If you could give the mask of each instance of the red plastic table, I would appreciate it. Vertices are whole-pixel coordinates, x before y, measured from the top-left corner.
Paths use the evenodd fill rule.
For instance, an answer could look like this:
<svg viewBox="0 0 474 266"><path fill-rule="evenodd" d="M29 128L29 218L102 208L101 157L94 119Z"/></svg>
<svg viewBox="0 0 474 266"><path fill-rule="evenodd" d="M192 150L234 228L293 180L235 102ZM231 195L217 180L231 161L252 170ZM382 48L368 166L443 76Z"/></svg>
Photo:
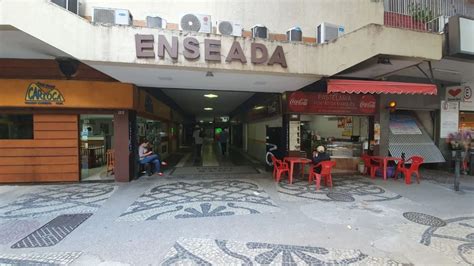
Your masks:
<svg viewBox="0 0 474 266"><path fill-rule="evenodd" d="M382 169L380 170L382 171L384 180L387 180L387 175L386 173L388 161L401 161L404 159L396 157L377 156L370 156L371 159L379 162Z"/></svg>
<svg viewBox="0 0 474 266"><path fill-rule="evenodd" d="M289 163L290 164L289 175L289 183L292 184L293 178L294 163L298 163L302 164L302 175L304 178L304 165L308 163L309 163L313 162L309 159L301 157L286 157L285 156L284 161Z"/></svg>

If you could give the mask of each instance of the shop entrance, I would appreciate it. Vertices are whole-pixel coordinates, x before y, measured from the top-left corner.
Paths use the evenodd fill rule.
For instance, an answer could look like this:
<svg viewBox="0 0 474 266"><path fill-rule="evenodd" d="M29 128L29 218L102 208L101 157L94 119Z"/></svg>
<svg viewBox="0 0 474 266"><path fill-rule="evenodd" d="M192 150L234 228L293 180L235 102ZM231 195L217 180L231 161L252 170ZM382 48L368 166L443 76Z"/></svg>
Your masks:
<svg viewBox="0 0 474 266"><path fill-rule="evenodd" d="M324 115L300 115L300 127L301 151L310 157L313 151L319 146L325 147L331 158L337 162L335 172L353 172L357 170L357 165L360 160L360 156L368 150L369 130L369 117L365 116L346 116Z"/></svg>
<svg viewBox="0 0 474 266"><path fill-rule="evenodd" d="M89 114L85 115L80 115L79 129L80 135L80 149L81 181L114 180L113 166L114 148L114 136L113 115L103 114Z"/></svg>
<svg viewBox="0 0 474 266"><path fill-rule="evenodd" d="M168 128L169 124L163 121L145 118L145 117L137 117L137 123L138 131L137 129L138 140L137 140L140 145L145 139L149 141L151 146L150 149L155 153L159 154L162 159L166 158L169 154L170 150L169 143Z"/></svg>

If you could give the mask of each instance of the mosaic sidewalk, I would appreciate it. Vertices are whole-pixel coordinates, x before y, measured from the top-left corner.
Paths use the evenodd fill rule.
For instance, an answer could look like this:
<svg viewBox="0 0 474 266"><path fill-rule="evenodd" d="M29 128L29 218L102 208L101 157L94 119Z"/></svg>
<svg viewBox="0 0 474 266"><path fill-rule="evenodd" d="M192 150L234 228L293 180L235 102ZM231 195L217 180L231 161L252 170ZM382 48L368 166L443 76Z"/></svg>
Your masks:
<svg viewBox="0 0 474 266"><path fill-rule="evenodd" d="M137 221L163 219L198 218L207 217L255 214L271 212L275 212L280 210L270 198L257 184L245 181L231 180L213 180L215 181L195 182L177 182L158 186L152 189L141 196L116 220L121 221Z"/></svg>
<svg viewBox="0 0 474 266"><path fill-rule="evenodd" d="M0 219L17 219L32 218L42 216L56 216L61 214L76 213L95 213L113 193L117 187L112 184L104 184L96 183L94 184L79 184L51 185L38 187L36 192L23 195L18 199L10 203L0 206Z"/></svg>
<svg viewBox="0 0 474 266"><path fill-rule="evenodd" d="M278 191L282 200L287 201L320 201L331 202L329 201L344 202L365 201L370 202L387 201L400 199L401 195L388 191L383 188L372 183L367 177L351 176L333 176L333 187L332 189L325 186L323 181L321 179L321 186L319 190L317 190L314 182L309 184L307 179L295 179L292 185L285 180L281 181L278 185Z"/></svg>
<svg viewBox="0 0 474 266"><path fill-rule="evenodd" d="M55 253L47 253L39 254L32 253L17 255L0 254L0 265L69 265L81 255L81 252L59 252Z"/></svg>
<svg viewBox="0 0 474 266"><path fill-rule="evenodd" d="M399 232L409 236L413 240L438 252L441 252L454 259L457 264L466 265L474 265L474 214L468 216L445 219L422 213L410 212L402 214L409 222L398 227Z"/></svg>
<svg viewBox="0 0 474 266"><path fill-rule="evenodd" d="M10 248L26 248L47 247L55 245L62 240L93 214L71 214L61 215L55 218L40 228L24 238L17 242Z"/></svg>
<svg viewBox="0 0 474 266"><path fill-rule="evenodd" d="M171 250L166 254L162 264L163 266L172 265L398 265L399 263L387 258L381 258L371 257L358 250L346 250L332 249L320 247L250 242L245 243L233 241L205 239L181 239L176 242Z"/></svg>
<svg viewBox="0 0 474 266"><path fill-rule="evenodd" d="M176 168L171 171L169 175L177 176L200 175L219 175L224 174L228 175L245 174L258 174L259 172L254 167L250 166L215 166L213 167L209 166L207 167L186 167Z"/></svg>

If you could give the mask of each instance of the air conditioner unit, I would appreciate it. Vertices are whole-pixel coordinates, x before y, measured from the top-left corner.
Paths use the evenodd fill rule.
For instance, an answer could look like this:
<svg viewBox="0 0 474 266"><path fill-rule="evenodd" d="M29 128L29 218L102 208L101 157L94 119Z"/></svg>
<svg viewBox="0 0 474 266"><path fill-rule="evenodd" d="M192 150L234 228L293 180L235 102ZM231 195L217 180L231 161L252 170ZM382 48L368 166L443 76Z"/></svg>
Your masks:
<svg viewBox="0 0 474 266"><path fill-rule="evenodd" d="M79 13L79 6L80 4L78 0L51 0L51 2L66 9L71 12L78 15Z"/></svg>
<svg viewBox="0 0 474 266"><path fill-rule="evenodd" d="M302 41L303 35L302 36L302 31L300 27L292 27L294 28L290 28L286 33L287 35L287 39L290 41Z"/></svg>
<svg viewBox="0 0 474 266"><path fill-rule="evenodd" d="M256 25L254 25L251 29L252 37L255 38L264 38L264 39L268 38L268 29L264 25L258 24Z"/></svg>
<svg viewBox="0 0 474 266"><path fill-rule="evenodd" d="M133 25L133 17L130 12L129 10L123 9L116 9L115 12L115 24L118 25Z"/></svg>
<svg viewBox="0 0 474 266"><path fill-rule="evenodd" d="M180 30L198 32L207 33L211 33L212 29L211 15L190 14L186 14L181 17L180 22Z"/></svg>
<svg viewBox="0 0 474 266"><path fill-rule="evenodd" d="M449 16L440 16L429 22L428 23L429 27L433 27L432 28L431 30L434 32L443 33L445 29L445 25L448 24L449 20Z"/></svg>
<svg viewBox="0 0 474 266"><path fill-rule="evenodd" d="M147 27L152 28L157 28L166 29L167 23L168 22L164 19L160 17L156 16L148 16L146 17Z"/></svg>
<svg viewBox="0 0 474 266"><path fill-rule="evenodd" d="M230 21L218 21L217 23L217 27L218 33L222 34L220 35L240 36L242 36L242 32L243 28L241 23L234 22Z"/></svg>
<svg viewBox="0 0 474 266"><path fill-rule="evenodd" d="M335 39L344 34L344 26L332 24L324 22L317 27L317 39L318 43L323 43L331 41Z"/></svg>
<svg viewBox="0 0 474 266"><path fill-rule="evenodd" d="M133 23L133 17L129 11L125 9L102 8L98 8L94 7L93 10L93 17L92 19L94 23L106 24L113 25L132 25Z"/></svg>

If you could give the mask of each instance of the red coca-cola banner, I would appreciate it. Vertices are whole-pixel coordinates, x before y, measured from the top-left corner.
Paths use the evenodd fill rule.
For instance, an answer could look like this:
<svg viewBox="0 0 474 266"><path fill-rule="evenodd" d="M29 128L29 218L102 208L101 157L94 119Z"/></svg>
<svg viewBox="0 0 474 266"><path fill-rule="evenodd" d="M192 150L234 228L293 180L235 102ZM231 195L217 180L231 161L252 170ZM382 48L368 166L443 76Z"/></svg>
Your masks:
<svg viewBox="0 0 474 266"><path fill-rule="evenodd" d="M375 96L369 94L365 95L353 94L333 93L329 94L321 92L293 92L287 94L287 109L288 113L328 114L345 115L373 115L376 111L376 100Z"/></svg>

